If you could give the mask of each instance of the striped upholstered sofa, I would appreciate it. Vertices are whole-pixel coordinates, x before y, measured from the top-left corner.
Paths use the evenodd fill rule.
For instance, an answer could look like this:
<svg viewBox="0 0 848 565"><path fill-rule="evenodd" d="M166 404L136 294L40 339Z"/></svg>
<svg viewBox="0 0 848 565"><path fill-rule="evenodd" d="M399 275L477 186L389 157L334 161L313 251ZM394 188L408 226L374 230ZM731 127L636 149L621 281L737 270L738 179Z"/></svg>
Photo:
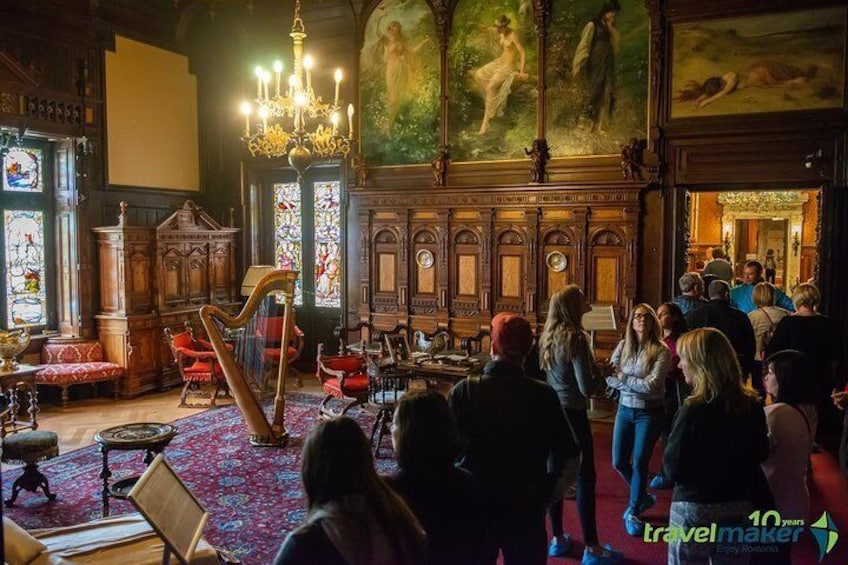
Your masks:
<svg viewBox="0 0 848 565"><path fill-rule="evenodd" d="M68 388L72 385L105 381L113 381L115 398L118 399L118 380L124 375L124 369L115 363L105 362L102 346L98 341L84 341L64 343L48 343L44 345L41 355L41 368L36 375L36 385L60 386L63 407L67 407L68 397Z"/></svg>

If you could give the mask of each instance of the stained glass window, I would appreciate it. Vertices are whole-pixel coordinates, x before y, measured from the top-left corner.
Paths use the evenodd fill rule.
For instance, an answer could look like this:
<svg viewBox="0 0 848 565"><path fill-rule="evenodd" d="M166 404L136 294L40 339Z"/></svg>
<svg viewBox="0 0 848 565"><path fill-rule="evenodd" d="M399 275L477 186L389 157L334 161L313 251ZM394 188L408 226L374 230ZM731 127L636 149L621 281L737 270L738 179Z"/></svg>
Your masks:
<svg viewBox="0 0 848 565"><path fill-rule="evenodd" d="M15 192L43 192L43 183L42 166L43 154L41 149L33 148L14 147L9 149L3 159L3 190Z"/></svg>
<svg viewBox="0 0 848 565"><path fill-rule="evenodd" d="M4 216L6 291L7 327L38 326L47 324L46 292L43 277L46 268L44 246L44 214L39 211L4 210ZM4 187L7 178L4 174Z"/></svg>
<svg viewBox="0 0 848 565"><path fill-rule="evenodd" d="M317 182L313 183L315 251L315 305L319 307L329 307L338 308L341 304L341 290L340 199L340 181L330 181L328 182Z"/></svg>
<svg viewBox="0 0 848 565"><path fill-rule="evenodd" d="M303 305L302 256L302 207L300 187L298 183L275 183L273 186L275 207L274 211L275 251L275 260L278 268L301 271L301 275L296 282L294 304Z"/></svg>

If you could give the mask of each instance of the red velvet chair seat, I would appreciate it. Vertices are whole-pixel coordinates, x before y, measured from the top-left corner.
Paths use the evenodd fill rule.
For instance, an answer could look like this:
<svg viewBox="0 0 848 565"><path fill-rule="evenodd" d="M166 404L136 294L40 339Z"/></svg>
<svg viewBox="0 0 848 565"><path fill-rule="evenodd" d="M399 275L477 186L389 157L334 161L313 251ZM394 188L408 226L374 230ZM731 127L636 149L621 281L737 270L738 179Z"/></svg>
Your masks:
<svg viewBox="0 0 848 565"><path fill-rule="evenodd" d="M349 375L345 379L345 391L349 393L366 392L368 388L368 378L366 374L358 373ZM332 377L326 380L323 384L323 391L341 400L348 397L342 390L339 383L339 379Z"/></svg>
<svg viewBox="0 0 848 565"><path fill-rule="evenodd" d="M267 359L273 362L279 362L281 352L281 348L277 347L278 348L265 348L264 353ZM292 347L287 347L287 357L290 362L294 361L298 358L300 354L300 350L296 348Z"/></svg>

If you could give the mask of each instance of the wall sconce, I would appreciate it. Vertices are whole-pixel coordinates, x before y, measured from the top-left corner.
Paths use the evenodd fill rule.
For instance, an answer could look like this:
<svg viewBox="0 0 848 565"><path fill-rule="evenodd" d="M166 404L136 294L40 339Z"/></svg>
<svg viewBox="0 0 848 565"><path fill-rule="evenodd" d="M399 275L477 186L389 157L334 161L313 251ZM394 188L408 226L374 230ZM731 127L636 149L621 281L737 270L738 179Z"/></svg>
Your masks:
<svg viewBox="0 0 848 565"><path fill-rule="evenodd" d="M723 241L724 249L726 255L729 256L730 252L731 240L729 231L726 231L725 234Z"/></svg>
<svg viewBox="0 0 848 565"><path fill-rule="evenodd" d="M792 246L793 256L797 257L800 246L800 242L799 233L798 231L795 231L793 235Z"/></svg>

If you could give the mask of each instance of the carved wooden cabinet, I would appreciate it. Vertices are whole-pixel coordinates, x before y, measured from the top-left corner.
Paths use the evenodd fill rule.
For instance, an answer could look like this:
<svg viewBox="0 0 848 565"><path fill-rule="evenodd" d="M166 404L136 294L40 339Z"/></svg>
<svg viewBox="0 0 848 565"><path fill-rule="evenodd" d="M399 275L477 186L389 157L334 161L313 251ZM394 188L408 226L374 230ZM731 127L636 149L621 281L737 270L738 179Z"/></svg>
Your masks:
<svg viewBox="0 0 848 565"><path fill-rule="evenodd" d="M374 191L351 194L358 208L361 252L358 268L361 292L357 311L359 320L370 322L375 329L392 329L399 323L428 332L445 329L457 337L471 336L488 327L494 313L505 311L515 312L540 328L547 313L550 295L570 283L581 285L591 303L612 305L620 321L624 320L635 299L638 256L639 187L631 185L604 187L569 188L548 186L515 190L461 191L448 189L408 194L390 191Z"/></svg>
<svg viewBox="0 0 848 565"><path fill-rule="evenodd" d="M100 313L97 317L99 335L107 359L120 364L128 370L120 388L122 396L132 396L178 383L179 376L172 366L174 360L162 338L164 327L179 328L187 321L196 321L199 308L206 303L232 309L237 307L238 299L235 281L235 236L239 229L222 227L190 200L156 228L127 225L126 205L122 203L118 226L93 228L98 241L100 265Z"/></svg>

